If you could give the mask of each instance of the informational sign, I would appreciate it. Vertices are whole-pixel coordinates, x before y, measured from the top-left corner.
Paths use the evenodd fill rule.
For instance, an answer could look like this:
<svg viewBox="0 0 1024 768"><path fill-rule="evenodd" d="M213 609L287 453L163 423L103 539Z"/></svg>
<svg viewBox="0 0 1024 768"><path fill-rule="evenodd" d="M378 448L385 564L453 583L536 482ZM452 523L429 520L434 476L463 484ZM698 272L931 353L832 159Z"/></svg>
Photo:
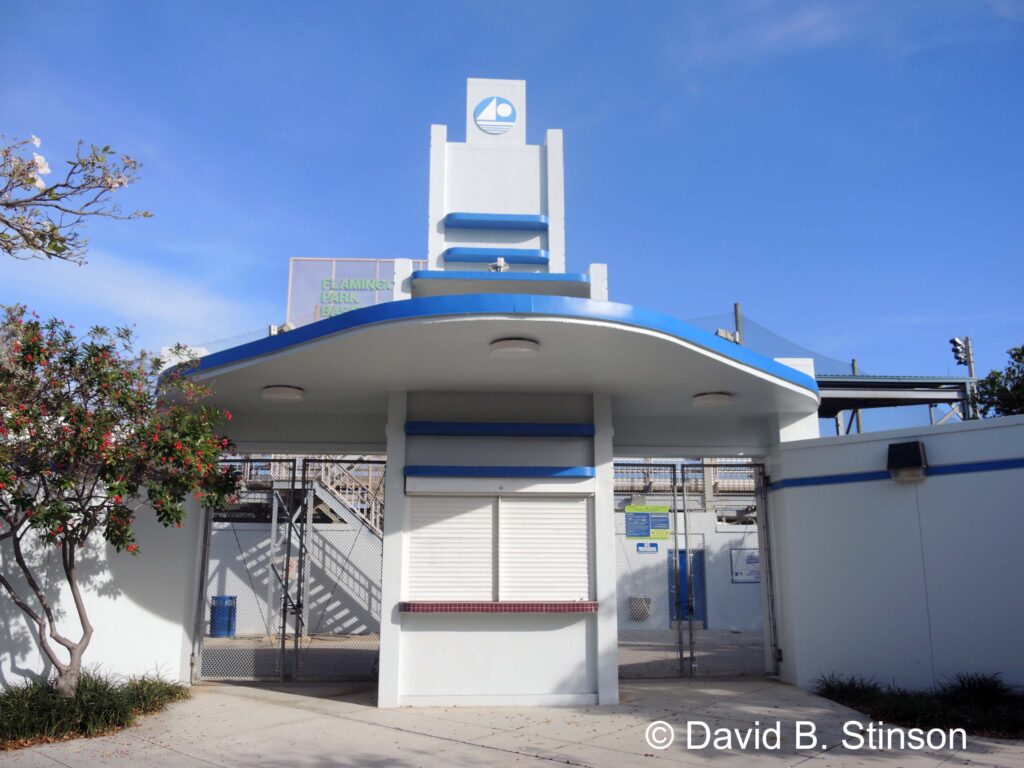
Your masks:
<svg viewBox="0 0 1024 768"><path fill-rule="evenodd" d="M654 505L631 505L625 507L626 525L626 538L636 538L666 540L671 537L671 529L669 507Z"/></svg>
<svg viewBox="0 0 1024 768"><path fill-rule="evenodd" d="M360 308L392 300L394 296L394 259L359 259L294 257L290 260L287 323L294 328ZM414 261L413 270L425 268L425 262Z"/></svg>
<svg viewBox="0 0 1024 768"><path fill-rule="evenodd" d="M632 508L628 507L625 514L626 530L626 538L650 538L651 529L650 524L650 514L628 511Z"/></svg>
<svg viewBox="0 0 1024 768"><path fill-rule="evenodd" d="M757 548L744 549L730 549L731 563L732 583L760 583L760 554Z"/></svg>
<svg viewBox="0 0 1024 768"><path fill-rule="evenodd" d="M671 534L670 517L666 508L664 513L651 513L651 538L666 540L670 538Z"/></svg>
<svg viewBox="0 0 1024 768"><path fill-rule="evenodd" d="M659 546L657 542L636 542L636 552L639 554L657 554L659 550Z"/></svg>

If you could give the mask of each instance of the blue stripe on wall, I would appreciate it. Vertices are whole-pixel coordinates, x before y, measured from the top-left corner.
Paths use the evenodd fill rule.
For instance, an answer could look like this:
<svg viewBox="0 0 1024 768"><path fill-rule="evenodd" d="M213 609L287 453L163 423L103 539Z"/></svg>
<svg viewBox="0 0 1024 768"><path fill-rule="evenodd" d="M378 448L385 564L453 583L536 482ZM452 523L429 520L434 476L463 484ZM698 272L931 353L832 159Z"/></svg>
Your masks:
<svg viewBox="0 0 1024 768"><path fill-rule="evenodd" d="M595 468L591 466L563 467L535 466L448 466L426 465L409 465L405 467L405 477L473 477L496 478L592 478L596 476Z"/></svg>
<svg viewBox="0 0 1024 768"><path fill-rule="evenodd" d="M1024 457L1018 458L952 464L935 466L926 468L926 474L938 476L1013 469L1019 469L1024 468Z"/></svg>
<svg viewBox="0 0 1024 768"><path fill-rule="evenodd" d="M892 479L888 470L878 470L865 472L785 479L769 483L768 490L773 491L788 488L808 487L874 481ZM926 476L946 476L971 473L1015 469L1024 469L1024 458L1005 459L930 466L925 469Z"/></svg>
<svg viewBox="0 0 1024 768"><path fill-rule="evenodd" d="M593 424L571 423L493 423L471 422L417 421L407 421L404 432L408 435L433 436L496 436L519 437L591 437L596 433Z"/></svg>

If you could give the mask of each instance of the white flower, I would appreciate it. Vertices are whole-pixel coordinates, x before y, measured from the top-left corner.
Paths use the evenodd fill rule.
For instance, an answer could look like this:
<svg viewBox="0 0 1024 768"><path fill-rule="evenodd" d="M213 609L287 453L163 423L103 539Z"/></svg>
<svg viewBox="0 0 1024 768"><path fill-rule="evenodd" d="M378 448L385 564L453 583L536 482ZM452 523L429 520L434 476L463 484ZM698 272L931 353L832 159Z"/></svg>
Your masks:
<svg viewBox="0 0 1024 768"><path fill-rule="evenodd" d="M39 175L44 175L49 174L51 170L47 163L46 158L36 153L33 153L33 160L35 164L37 173Z"/></svg>
<svg viewBox="0 0 1024 768"><path fill-rule="evenodd" d="M37 176L34 179L34 185L41 191L45 189L46 185L44 181L41 177Z"/></svg>
<svg viewBox="0 0 1024 768"><path fill-rule="evenodd" d="M35 135L31 135L30 142L36 146L37 148L41 147L41 139Z"/></svg>

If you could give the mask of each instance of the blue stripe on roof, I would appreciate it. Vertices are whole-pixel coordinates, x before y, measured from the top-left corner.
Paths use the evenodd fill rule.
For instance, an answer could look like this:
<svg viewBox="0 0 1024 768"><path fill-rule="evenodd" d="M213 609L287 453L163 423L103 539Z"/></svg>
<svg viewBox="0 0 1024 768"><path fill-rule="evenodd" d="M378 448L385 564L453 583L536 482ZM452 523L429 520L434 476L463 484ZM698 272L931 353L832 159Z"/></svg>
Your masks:
<svg viewBox="0 0 1024 768"><path fill-rule="evenodd" d="M549 251L538 249L527 249L476 247L453 247L445 250L442 254L446 262L459 263L493 263L500 257L510 264L546 265L549 261Z"/></svg>
<svg viewBox="0 0 1024 768"><path fill-rule="evenodd" d="M496 229L513 230L544 231L548 230L548 217L541 214L506 214L454 212L446 215L444 219L445 228L470 229Z"/></svg>
<svg viewBox="0 0 1024 768"><path fill-rule="evenodd" d="M579 423L505 423L471 422L421 421L407 421L405 427L405 435L434 436L489 436L532 437L591 437L596 433L593 424Z"/></svg>
<svg viewBox="0 0 1024 768"><path fill-rule="evenodd" d="M405 470L405 477L491 477L514 478L592 478L596 476L595 466L562 467L552 466L449 466L427 465L406 465Z"/></svg>
<svg viewBox="0 0 1024 768"><path fill-rule="evenodd" d="M808 487L884 480L890 480L891 474L887 469L854 473L782 479L768 484L768 490L773 491L788 488ZM930 466L925 468L925 474L929 477L1014 469L1024 469L1024 457Z"/></svg>
<svg viewBox="0 0 1024 768"><path fill-rule="evenodd" d="M420 270L412 272L412 280L467 280L522 281L590 283L589 276L585 274L573 273L546 273L512 272L466 271L444 270Z"/></svg>
<svg viewBox="0 0 1024 768"><path fill-rule="evenodd" d="M624 304L572 297L525 294L499 294L495 293L436 296L388 302L358 309L300 327L289 332L267 337L200 358L198 367L191 372L204 371L276 352L346 331L383 323L451 316L496 315L518 315L532 317L553 317L608 322L663 333L796 385L816 394L818 390L814 379L797 370L668 315Z"/></svg>

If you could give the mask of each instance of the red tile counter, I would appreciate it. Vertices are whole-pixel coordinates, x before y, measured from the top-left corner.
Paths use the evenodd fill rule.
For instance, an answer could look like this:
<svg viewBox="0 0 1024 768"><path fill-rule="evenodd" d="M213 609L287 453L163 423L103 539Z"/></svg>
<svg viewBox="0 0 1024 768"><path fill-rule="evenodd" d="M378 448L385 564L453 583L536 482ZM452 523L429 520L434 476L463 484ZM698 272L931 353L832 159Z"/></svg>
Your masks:
<svg viewBox="0 0 1024 768"><path fill-rule="evenodd" d="M399 611L405 613L560 613L596 613L598 605L597 601L535 602L442 602L416 601L399 603Z"/></svg>

